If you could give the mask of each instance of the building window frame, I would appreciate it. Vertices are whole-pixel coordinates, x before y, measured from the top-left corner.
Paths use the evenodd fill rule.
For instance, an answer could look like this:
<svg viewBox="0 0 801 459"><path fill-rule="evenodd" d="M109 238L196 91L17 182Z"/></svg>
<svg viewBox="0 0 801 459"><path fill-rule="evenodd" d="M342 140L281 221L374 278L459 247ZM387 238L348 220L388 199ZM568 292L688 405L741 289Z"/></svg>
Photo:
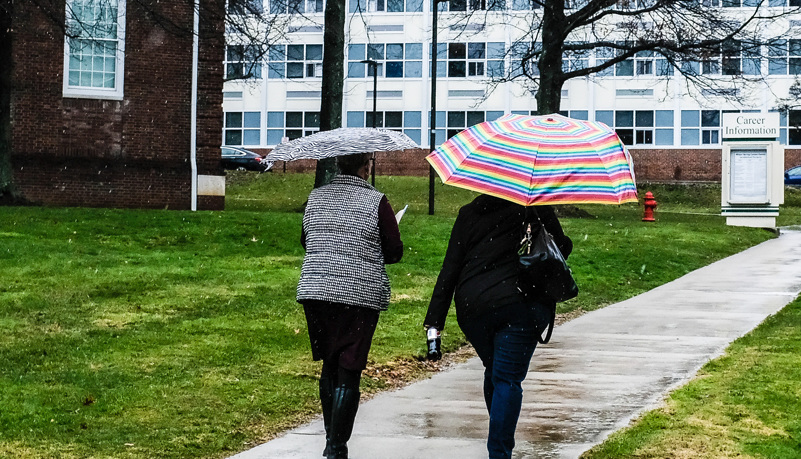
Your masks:
<svg viewBox="0 0 801 459"><path fill-rule="evenodd" d="M440 11L445 11L461 13L468 13L478 11L501 11L506 10L506 0L451 0L442 4Z"/></svg>
<svg viewBox="0 0 801 459"><path fill-rule="evenodd" d="M349 13L392 13L419 12L423 12L423 0L348 0L348 9Z"/></svg>
<svg viewBox="0 0 801 459"><path fill-rule="evenodd" d="M737 110L732 111L710 110L681 110L681 145L720 145L721 139L721 127L722 113L735 112L740 112Z"/></svg>
<svg viewBox="0 0 801 459"><path fill-rule="evenodd" d="M373 71L377 72L377 76L384 78L422 78L422 66L423 62L422 49L422 43L363 43L348 45L348 78L373 78ZM366 58L377 63L374 67L363 62Z"/></svg>
<svg viewBox="0 0 801 459"><path fill-rule="evenodd" d="M261 15L264 11L264 7L263 0L228 0L227 8L227 12L232 15L246 16Z"/></svg>
<svg viewBox="0 0 801 459"><path fill-rule="evenodd" d="M285 139L292 140L313 134L319 131L320 125L320 120L319 111L289 111L285 112L267 112L267 145L276 145L280 143Z"/></svg>
<svg viewBox="0 0 801 459"><path fill-rule="evenodd" d="M226 80L239 79L262 79L262 62L261 51L257 45L251 44L246 45L242 44L227 44L224 59L224 68Z"/></svg>
<svg viewBox="0 0 801 459"><path fill-rule="evenodd" d="M773 40L766 45L768 48L768 75L801 75L801 38L797 39L781 40Z"/></svg>
<svg viewBox="0 0 801 459"><path fill-rule="evenodd" d="M268 53L268 79L287 79L292 80L312 78L319 79L322 77L322 64L323 44L287 44L283 45L275 45L271 47Z"/></svg>
<svg viewBox="0 0 801 459"><path fill-rule="evenodd" d="M606 124L616 132L624 145L638 147L668 146L673 144L673 110L600 110L595 112L595 120Z"/></svg>
<svg viewBox="0 0 801 459"><path fill-rule="evenodd" d="M223 140L223 146L233 146L237 147L258 146L261 144L261 112L255 111L232 111L224 113Z"/></svg>
<svg viewBox="0 0 801 459"><path fill-rule="evenodd" d="M501 42L450 42L446 43L438 43L437 50L437 75L445 78L490 79L504 76L505 68L505 44Z"/></svg>
<svg viewBox="0 0 801 459"><path fill-rule="evenodd" d="M787 113L787 145L801 145L801 110L789 110Z"/></svg>
<svg viewBox="0 0 801 459"><path fill-rule="evenodd" d="M638 52L633 56L617 63L597 73L597 76L604 77L625 77L629 78L638 77L659 77L673 75L673 69L665 58L653 51L648 50ZM600 65L626 52L624 49L608 48L595 48L595 65ZM625 43L620 42L621 45Z"/></svg>
<svg viewBox="0 0 801 459"><path fill-rule="evenodd" d="M270 14L311 14L322 13L324 12L325 4L324 0L270 0L269 2Z"/></svg>
<svg viewBox="0 0 801 459"><path fill-rule="evenodd" d="M566 50L563 61L563 71L568 72L581 70L589 67L589 58L592 50L588 49L580 50ZM567 42L566 45L580 45L580 42Z"/></svg>
<svg viewBox="0 0 801 459"><path fill-rule="evenodd" d="M66 0L66 18L67 32L65 36L64 48L63 97L80 98L122 100L124 96L124 76L126 0ZM93 20L89 20L89 15L94 16Z"/></svg>

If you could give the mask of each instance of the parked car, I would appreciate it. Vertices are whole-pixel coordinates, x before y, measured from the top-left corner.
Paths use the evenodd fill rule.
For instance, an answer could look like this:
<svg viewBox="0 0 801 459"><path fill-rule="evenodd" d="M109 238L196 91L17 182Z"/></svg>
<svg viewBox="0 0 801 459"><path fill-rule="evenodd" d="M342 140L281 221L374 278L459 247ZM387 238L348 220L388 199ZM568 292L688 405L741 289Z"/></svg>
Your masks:
<svg viewBox="0 0 801 459"><path fill-rule="evenodd" d="M259 154L243 148L225 146L221 148L221 161L223 168L233 170L246 170L264 172L271 170L274 162L266 160L265 156Z"/></svg>
<svg viewBox="0 0 801 459"><path fill-rule="evenodd" d="M785 179L785 185L797 186L801 186L801 164L800 166L796 166L787 170L784 175Z"/></svg>

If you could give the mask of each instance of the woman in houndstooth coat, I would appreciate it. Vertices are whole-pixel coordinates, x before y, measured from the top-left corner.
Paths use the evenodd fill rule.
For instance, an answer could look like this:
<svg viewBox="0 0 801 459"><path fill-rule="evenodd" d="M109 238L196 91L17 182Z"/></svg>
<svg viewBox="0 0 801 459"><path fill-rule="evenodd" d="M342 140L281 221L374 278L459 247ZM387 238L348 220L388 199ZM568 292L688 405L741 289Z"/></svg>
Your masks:
<svg viewBox="0 0 801 459"><path fill-rule="evenodd" d="M347 442L350 438L359 400L359 385L362 372L366 366L368 354L380 311L388 309L390 294L390 284L384 265L399 262L403 254L403 247L393 209L384 195L367 183L370 170L370 154L341 156L337 160L340 173L331 183L311 191L304 216L301 241L306 251L297 290L297 301L303 305L307 320L313 359L323 361L319 386L326 436L326 445L323 455L329 458L348 459Z"/></svg>

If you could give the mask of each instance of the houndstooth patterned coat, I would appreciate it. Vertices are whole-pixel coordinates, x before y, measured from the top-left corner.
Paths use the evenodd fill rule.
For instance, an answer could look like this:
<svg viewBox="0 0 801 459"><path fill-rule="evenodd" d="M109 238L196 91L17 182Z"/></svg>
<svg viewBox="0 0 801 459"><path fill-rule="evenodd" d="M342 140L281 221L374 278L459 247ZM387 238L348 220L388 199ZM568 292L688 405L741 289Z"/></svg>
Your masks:
<svg viewBox="0 0 801 459"><path fill-rule="evenodd" d="M378 208L383 195L358 176L339 175L329 184L311 191L303 220L303 227L306 234L306 252L297 289L297 301L301 303L305 300L321 300L386 311L390 297L390 283L385 269L378 223Z"/></svg>

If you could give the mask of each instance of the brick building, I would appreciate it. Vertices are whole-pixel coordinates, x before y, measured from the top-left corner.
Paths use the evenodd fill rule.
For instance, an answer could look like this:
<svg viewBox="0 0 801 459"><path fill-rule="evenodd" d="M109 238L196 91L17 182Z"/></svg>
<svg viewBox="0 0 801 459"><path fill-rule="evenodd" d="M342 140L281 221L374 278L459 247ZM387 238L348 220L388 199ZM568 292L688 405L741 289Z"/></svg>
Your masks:
<svg viewBox="0 0 801 459"><path fill-rule="evenodd" d="M13 18L13 65L11 87L11 161L15 184L27 201L48 205L138 208L217 209L224 208L224 178L220 163L220 132L222 128L222 67L224 48L223 0L198 0L198 34L193 33L196 11L191 2L174 0L158 2L127 2L123 0L66 0L40 3L60 10L43 10L32 2L17 2ZM67 18L66 32L59 23L58 18Z"/></svg>

